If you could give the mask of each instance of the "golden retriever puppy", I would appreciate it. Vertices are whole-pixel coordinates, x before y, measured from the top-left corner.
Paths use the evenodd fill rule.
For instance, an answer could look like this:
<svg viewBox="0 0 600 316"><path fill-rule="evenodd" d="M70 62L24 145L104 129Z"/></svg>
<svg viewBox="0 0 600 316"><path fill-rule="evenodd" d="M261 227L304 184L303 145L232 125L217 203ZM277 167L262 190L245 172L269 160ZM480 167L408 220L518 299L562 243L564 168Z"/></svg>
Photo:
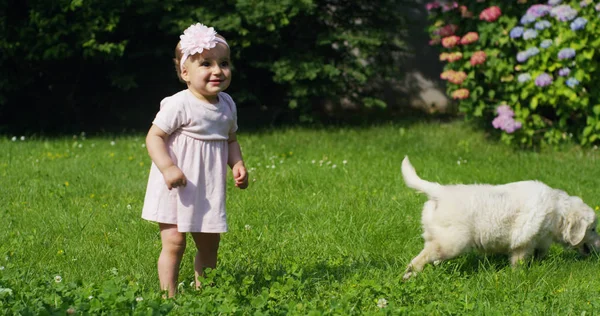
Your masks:
<svg viewBox="0 0 600 316"><path fill-rule="evenodd" d="M578 249L581 254L588 254L590 250L600 248L600 238L596 232L597 220L594 211L578 197L570 196L563 191L552 188L539 181L524 181L498 185L477 184L467 185L444 185L420 179L407 156L402 163L402 175L407 186L426 194L429 199L425 204L422 213L424 248L409 264L404 275L405 280L421 272L426 264L453 258L471 250L476 250L486 253L505 253L509 255L513 267L534 253L544 256L553 241Z"/></svg>

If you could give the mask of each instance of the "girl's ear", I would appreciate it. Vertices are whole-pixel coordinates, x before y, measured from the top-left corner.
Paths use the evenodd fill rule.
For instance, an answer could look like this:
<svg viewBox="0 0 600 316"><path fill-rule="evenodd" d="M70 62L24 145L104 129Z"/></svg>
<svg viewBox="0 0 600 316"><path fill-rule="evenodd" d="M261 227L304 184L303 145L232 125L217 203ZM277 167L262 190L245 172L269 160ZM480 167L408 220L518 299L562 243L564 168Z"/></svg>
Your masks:
<svg viewBox="0 0 600 316"><path fill-rule="evenodd" d="M189 82L189 74L185 65L184 64L181 70L181 77L185 82Z"/></svg>

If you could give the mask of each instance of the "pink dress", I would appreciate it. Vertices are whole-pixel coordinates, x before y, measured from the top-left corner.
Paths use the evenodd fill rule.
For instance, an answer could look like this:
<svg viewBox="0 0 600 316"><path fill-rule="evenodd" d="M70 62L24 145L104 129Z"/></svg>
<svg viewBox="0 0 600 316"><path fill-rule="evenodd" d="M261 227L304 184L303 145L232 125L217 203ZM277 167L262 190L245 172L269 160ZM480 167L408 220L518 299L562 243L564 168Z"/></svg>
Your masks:
<svg viewBox="0 0 600 316"><path fill-rule="evenodd" d="M184 90L162 100L160 110L152 123L169 135L167 146L174 163L182 170L187 180L187 186L168 190L163 177L156 165L152 162L141 218L160 223L177 224L179 232L200 232L221 233L227 231L225 200L229 135L237 131L237 112L235 104L230 96L222 92L218 94L219 102L215 105L200 101L188 90Z"/></svg>

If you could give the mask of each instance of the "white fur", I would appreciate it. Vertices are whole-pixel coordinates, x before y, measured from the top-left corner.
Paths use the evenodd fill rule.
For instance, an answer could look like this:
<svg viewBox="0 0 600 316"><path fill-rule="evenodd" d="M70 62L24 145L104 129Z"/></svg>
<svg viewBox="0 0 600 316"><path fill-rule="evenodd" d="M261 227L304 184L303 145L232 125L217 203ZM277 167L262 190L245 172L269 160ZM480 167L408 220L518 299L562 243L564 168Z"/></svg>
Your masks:
<svg viewBox="0 0 600 316"><path fill-rule="evenodd" d="M404 280L423 270L424 265L441 260L451 259L473 249L487 253L505 253L510 255L512 265L517 264L535 252L543 256L554 241L577 248L583 253L587 250L600 247L600 237L595 233L596 217L594 211L578 197L569 196L563 191L552 188L539 181L524 181L498 185L477 184L469 185L442 185L419 178L406 156L402 163L402 173L407 186L425 193L429 198L422 211L423 238L425 242L424 249L408 264Z"/></svg>

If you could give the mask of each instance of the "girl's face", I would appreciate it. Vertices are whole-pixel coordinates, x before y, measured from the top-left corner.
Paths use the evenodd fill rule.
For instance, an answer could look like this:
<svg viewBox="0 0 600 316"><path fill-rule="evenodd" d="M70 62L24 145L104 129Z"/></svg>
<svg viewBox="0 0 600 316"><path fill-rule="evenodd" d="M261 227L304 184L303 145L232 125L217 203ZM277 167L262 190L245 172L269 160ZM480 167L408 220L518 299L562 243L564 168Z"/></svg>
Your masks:
<svg viewBox="0 0 600 316"><path fill-rule="evenodd" d="M204 50L200 55L196 55L187 59L184 63L184 67L181 74L183 79L187 82L188 88L194 95L200 99L212 103L218 102L217 94L227 89L231 82L230 53L229 48L223 44L219 43L215 47L208 50Z"/></svg>

